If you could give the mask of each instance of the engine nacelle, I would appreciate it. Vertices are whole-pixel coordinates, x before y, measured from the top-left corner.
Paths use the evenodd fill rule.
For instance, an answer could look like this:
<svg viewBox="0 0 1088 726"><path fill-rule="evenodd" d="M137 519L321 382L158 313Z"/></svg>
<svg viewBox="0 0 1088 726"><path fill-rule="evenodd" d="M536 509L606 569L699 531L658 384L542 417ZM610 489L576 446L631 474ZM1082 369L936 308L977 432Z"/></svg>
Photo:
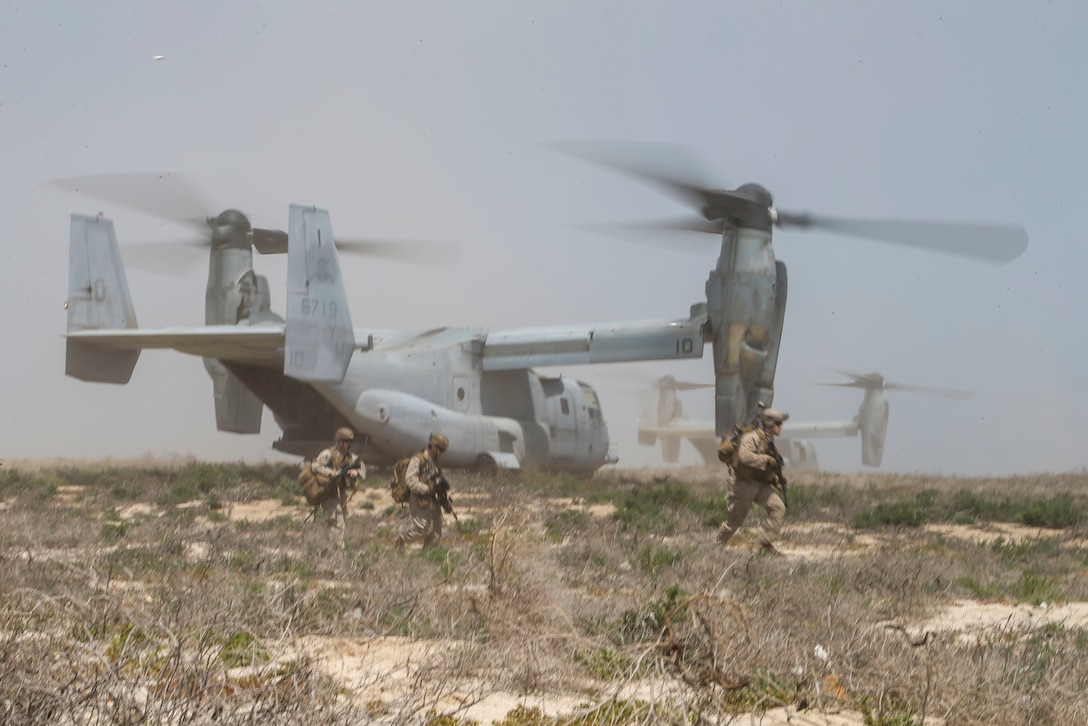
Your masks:
<svg viewBox="0 0 1088 726"><path fill-rule="evenodd" d="M712 271L706 285L708 317L713 337L715 381L715 429L718 436L727 435L734 425L743 423L756 413L759 402L770 406L773 399L773 386L786 303L786 267L776 260L771 242L770 220L757 207L752 210L751 221L742 227L726 227L716 269Z"/></svg>
<svg viewBox="0 0 1088 726"><path fill-rule="evenodd" d="M887 401L875 391L867 391L859 412L859 431L862 448L862 463L867 466L877 467L881 465L884 449L890 408Z"/></svg>
<svg viewBox="0 0 1088 726"><path fill-rule="evenodd" d="M270 296L267 278L255 274L252 269L252 250L240 239L231 244L214 244L210 257L209 275L206 296L205 320L207 325L246 325L270 315ZM213 395L217 430L251 435L260 432L263 407L261 400L221 363L214 358L203 358L204 365L213 381Z"/></svg>

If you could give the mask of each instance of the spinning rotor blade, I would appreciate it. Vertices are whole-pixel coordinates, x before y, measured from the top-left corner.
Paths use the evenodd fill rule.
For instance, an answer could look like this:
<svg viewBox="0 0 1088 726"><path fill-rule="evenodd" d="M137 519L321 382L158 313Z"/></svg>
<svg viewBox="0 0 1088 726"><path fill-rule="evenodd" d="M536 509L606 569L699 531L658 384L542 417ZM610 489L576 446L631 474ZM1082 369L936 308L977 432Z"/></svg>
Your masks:
<svg viewBox="0 0 1088 726"><path fill-rule="evenodd" d="M837 372L852 379L850 382L824 383L819 385L835 387L844 387L868 389L876 389L888 391L894 390L959 400L965 400L973 397L974 392L965 390L934 387L917 386L886 381L880 373L861 374L838 369Z"/></svg>
<svg viewBox="0 0 1088 726"><path fill-rule="evenodd" d="M77 193L85 194L138 211L191 226L206 228L210 206L197 190L195 185L185 175L174 173L118 173L67 178L51 181L46 184Z"/></svg>
<svg viewBox="0 0 1088 726"><path fill-rule="evenodd" d="M973 397L974 392L964 390L930 387L916 386L904 384L892 383L887 383L884 390L896 390L958 400L965 400Z"/></svg>
<svg viewBox="0 0 1088 726"><path fill-rule="evenodd" d="M623 241L656 248L701 255L706 255L716 242L714 238L679 233L694 232L712 233L721 236L723 229L721 221L709 222L693 216L666 220L657 220L644 223L599 223L576 225L577 229Z"/></svg>
<svg viewBox="0 0 1088 726"><path fill-rule="evenodd" d="M191 248L209 248L215 235L247 232L255 250L262 254L286 254L288 245L288 234L281 230L252 227L244 213L231 210L216 215L192 182L184 175L173 173L121 173L70 178L47 182L53 186L78 193L83 193L142 212L199 228L205 238L199 241L130 245L124 246L135 268L175 275L181 272L176 265ZM447 266L460 257L460 248L456 244L430 241L346 239L336 241L337 248L344 252L432 266ZM161 261L154 259L151 249L166 250L171 246L179 246L182 252L163 252Z"/></svg>
<svg viewBox="0 0 1088 726"><path fill-rule="evenodd" d="M410 240L393 241L389 240L336 239L336 247L344 252L434 267L444 267L454 263L460 258L460 246L455 243L432 241Z"/></svg>
<svg viewBox="0 0 1088 726"><path fill-rule="evenodd" d="M440 267L454 263L460 257L460 248L457 244L431 241L405 240L400 241L368 239L335 239L335 245L340 252L407 262L422 265ZM284 231L254 228L252 239L255 249L262 254L286 254L288 246L288 235Z"/></svg>
<svg viewBox="0 0 1088 726"><path fill-rule="evenodd" d="M716 384L710 383L703 383L678 380L670 374L655 376L646 372L635 370L613 372L609 377L634 383L647 387L652 387L658 390L665 390L674 389L678 391L683 391L714 388Z"/></svg>
<svg viewBox="0 0 1088 726"><path fill-rule="evenodd" d="M752 212L752 205L766 205L773 221L780 227L824 230L840 234L995 262L1009 262L1024 252L1028 243L1027 231L1015 225L893 220L867 220L827 217L775 210L769 191L756 184L747 184L731 191L712 188L702 181L702 176L689 150L684 147L663 144L581 141L548 144L550 148L637 178L666 192L692 209L697 215L679 222L641 224L645 230L677 229L722 234L725 223L742 224ZM597 229L607 234L643 242L633 235L634 227L625 228L614 225Z"/></svg>
<svg viewBox="0 0 1088 726"><path fill-rule="evenodd" d="M698 162L688 147L678 145L641 142L565 141L543 144L547 148L631 176L657 187L687 206L699 209L707 203L705 188L709 186L702 181L703 175Z"/></svg>
<svg viewBox="0 0 1088 726"><path fill-rule="evenodd" d="M204 241L191 240L168 242L144 242L124 243L120 245L122 258L126 266L147 272L174 277L185 277L200 262L206 262L208 244Z"/></svg>
<svg viewBox="0 0 1088 726"><path fill-rule="evenodd" d="M1027 249L1028 237L1024 228L1013 225L954 222L894 220L868 220L822 217L805 214L792 214L778 211L778 226L823 230L854 237L874 240L996 262L1009 262L1021 255Z"/></svg>

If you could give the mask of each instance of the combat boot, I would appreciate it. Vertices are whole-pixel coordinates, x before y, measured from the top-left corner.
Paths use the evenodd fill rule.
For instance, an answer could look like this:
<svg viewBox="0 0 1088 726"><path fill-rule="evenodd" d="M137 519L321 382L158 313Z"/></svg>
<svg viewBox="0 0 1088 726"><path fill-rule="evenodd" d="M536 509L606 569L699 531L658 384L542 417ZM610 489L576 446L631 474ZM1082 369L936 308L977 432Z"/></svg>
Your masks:
<svg viewBox="0 0 1088 726"><path fill-rule="evenodd" d="M760 554L764 556L778 557L782 557L783 553L779 550L771 542L765 542L760 547Z"/></svg>

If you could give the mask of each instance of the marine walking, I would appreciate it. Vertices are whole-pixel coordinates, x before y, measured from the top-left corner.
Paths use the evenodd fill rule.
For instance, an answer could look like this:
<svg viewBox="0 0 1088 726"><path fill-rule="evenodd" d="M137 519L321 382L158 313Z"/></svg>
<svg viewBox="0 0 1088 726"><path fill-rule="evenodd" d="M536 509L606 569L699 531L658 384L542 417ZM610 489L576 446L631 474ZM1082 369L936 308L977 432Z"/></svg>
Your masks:
<svg viewBox="0 0 1088 726"><path fill-rule="evenodd" d="M785 517L787 483L782 470L783 460L773 439L781 433L782 424L788 419L788 414L773 408L764 408L760 415L758 424L740 435L732 461L735 477L727 502L728 516L718 529L716 541L724 546L742 525L753 503L761 506L768 512L759 536L760 548L770 554L780 554L774 544L778 540Z"/></svg>

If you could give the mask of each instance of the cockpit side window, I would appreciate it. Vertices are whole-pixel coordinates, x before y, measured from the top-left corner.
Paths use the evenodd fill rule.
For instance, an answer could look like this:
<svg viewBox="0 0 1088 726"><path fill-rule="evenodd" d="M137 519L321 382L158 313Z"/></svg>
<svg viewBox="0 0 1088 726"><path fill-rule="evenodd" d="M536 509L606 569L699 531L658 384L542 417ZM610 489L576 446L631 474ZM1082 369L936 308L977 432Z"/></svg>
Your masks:
<svg viewBox="0 0 1088 726"><path fill-rule="evenodd" d="M585 384L580 384L588 417L591 422L599 422L602 417L599 400L597 395L594 389Z"/></svg>

